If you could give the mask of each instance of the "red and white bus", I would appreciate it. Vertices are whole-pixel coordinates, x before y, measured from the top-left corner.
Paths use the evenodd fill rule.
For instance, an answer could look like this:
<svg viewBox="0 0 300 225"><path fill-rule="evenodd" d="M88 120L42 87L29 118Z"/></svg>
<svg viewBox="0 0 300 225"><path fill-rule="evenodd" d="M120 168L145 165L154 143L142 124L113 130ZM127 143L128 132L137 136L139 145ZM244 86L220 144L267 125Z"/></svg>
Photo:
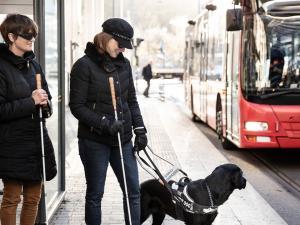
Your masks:
<svg viewBox="0 0 300 225"><path fill-rule="evenodd" d="M230 148L232 143L241 148L300 148L300 1L294 0L210 0L197 18L189 23L186 32L185 65L184 79L186 100L193 114L193 119L199 119L217 131L224 149Z"/></svg>

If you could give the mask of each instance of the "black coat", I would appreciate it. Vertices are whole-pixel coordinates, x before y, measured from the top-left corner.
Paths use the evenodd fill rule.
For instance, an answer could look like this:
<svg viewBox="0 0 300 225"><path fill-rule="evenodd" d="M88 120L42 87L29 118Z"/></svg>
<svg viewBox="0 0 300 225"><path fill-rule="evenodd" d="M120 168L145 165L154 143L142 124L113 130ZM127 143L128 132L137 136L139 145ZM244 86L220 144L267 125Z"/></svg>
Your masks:
<svg viewBox="0 0 300 225"><path fill-rule="evenodd" d="M49 99L51 99L46 80L39 64L34 60L35 56L33 52L29 52L25 53L24 58L14 55L5 44L0 44L0 178L5 179L13 179L25 181L42 181L42 155L40 135L40 124L38 114L38 109L35 105L31 95L33 90L36 89L35 84L35 73L42 73L42 88L48 92ZM47 181L51 179L57 174L56 165L53 147L45 125L45 121L43 121L46 162Z"/></svg>
<svg viewBox="0 0 300 225"><path fill-rule="evenodd" d="M150 81L151 80L153 76L152 75L152 71L151 64L147 64L144 68L143 66L142 74L144 78L146 81Z"/></svg>
<svg viewBox="0 0 300 225"><path fill-rule="evenodd" d="M130 63L121 53L114 59L107 54L100 54L92 43L88 43L85 52L86 55L81 58L74 64L71 72L70 91L70 101L69 105L72 113L79 120L78 133L78 137L88 139L111 146L117 146L118 142L117 138L110 135L101 128L101 120L103 116L112 121L114 120L114 113L108 79L110 75L114 78L117 106L117 111L119 120L124 120L124 131L121 136L122 143L130 142L132 135L132 128L144 127L143 121L137 100Z"/></svg>

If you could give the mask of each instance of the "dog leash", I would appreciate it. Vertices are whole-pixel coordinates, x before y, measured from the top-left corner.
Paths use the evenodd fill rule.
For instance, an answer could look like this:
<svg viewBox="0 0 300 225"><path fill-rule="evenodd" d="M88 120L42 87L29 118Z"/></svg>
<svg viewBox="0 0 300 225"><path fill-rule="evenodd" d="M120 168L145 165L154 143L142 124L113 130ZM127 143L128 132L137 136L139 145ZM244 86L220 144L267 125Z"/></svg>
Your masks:
<svg viewBox="0 0 300 225"><path fill-rule="evenodd" d="M153 177L155 178L153 179L158 179L162 181L160 182L166 186L166 187L169 186L168 182L171 178L173 176L178 172L180 172L186 177L188 177L186 172L185 172L181 169L177 167L173 164L167 160L156 154L153 151L149 145L146 145L147 149L146 148L142 150L146 156L150 164L143 158L140 156L139 151L138 152L137 150L135 155L139 163L143 169ZM150 152L155 156L172 166L173 167L164 177L162 174L155 163L154 162L148 154L147 150L148 148ZM144 165L145 165L152 170L148 170Z"/></svg>
<svg viewBox="0 0 300 225"><path fill-rule="evenodd" d="M147 147L151 152L153 155L159 158L169 164L173 166L174 167L176 166L170 162L169 161L154 153L154 152L150 146L148 144ZM182 173L184 176L188 177L187 173L182 170L183 169L178 168L178 171Z"/></svg>
<svg viewBox="0 0 300 225"><path fill-rule="evenodd" d="M158 178L154 176L153 173L152 173L144 167L143 167L141 162L142 162L155 172L155 173L158 177L159 181L165 186L173 198L173 194L170 186L167 181L161 173L160 171L149 155L146 149L140 150L143 151L146 156L148 160L152 165L151 165L144 159L139 155L139 151L136 151L136 157L138 160L138 161L142 167L143 168L152 176L156 179ZM150 149L148 145L146 146Z"/></svg>

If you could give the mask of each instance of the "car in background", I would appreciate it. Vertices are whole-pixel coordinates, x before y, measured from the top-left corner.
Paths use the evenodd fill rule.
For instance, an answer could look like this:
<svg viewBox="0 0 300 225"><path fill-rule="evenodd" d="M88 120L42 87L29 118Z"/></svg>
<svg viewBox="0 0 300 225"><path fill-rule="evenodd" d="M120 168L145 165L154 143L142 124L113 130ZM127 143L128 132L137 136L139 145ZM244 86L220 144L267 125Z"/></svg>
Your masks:
<svg viewBox="0 0 300 225"><path fill-rule="evenodd" d="M153 78L166 78L164 79L179 78L181 80L183 80L183 76L184 70L183 68L176 68L172 67L172 68L163 67L159 68L157 67L152 69L153 74Z"/></svg>

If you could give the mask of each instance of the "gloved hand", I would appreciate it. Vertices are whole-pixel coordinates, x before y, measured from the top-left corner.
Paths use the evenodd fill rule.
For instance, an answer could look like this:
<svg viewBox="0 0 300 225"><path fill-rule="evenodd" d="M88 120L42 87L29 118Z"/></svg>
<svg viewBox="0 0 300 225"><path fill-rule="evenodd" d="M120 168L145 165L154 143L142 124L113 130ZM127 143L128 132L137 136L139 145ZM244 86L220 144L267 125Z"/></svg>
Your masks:
<svg viewBox="0 0 300 225"><path fill-rule="evenodd" d="M144 128L142 129L138 129L134 131L135 135L136 135L134 143L134 148L137 152L138 151L142 150L146 148L148 142L146 134L146 129Z"/></svg>
<svg viewBox="0 0 300 225"><path fill-rule="evenodd" d="M123 133L123 121L117 120L110 121L110 120L105 117L103 117L101 121L101 127L104 132L108 133L113 136L117 134L118 132Z"/></svg>
<svg viewBox="0 0 300 225"><path fill-rule="evenodd" d="M47 104L42 106L42 110L43 118L47 118L51 117L52 113L53 115L53 111L52 102L49 100L47 100Z"/></svg>

